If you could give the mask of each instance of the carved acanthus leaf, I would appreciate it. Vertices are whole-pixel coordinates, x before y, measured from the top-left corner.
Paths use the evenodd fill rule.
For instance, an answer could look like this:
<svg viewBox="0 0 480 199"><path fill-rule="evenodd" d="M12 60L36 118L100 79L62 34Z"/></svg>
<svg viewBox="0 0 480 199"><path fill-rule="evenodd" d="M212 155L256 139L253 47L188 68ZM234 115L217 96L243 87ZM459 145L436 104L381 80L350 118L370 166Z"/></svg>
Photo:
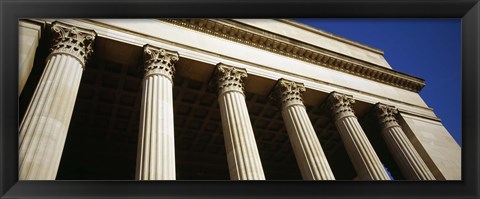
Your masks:
<svg viewBox="0 0 480 199"><path fill-rule="evenodd" d="M278 80L274 88L273 92L270 96L270 100L275 104L279 106L287 107L291 105L297 104L298 105L303 105L302 93L306 91L304 84L288 80L282 78L282 79Z"/></svg>
<svg viewBox="0 0 480 199"><path fill-rule="evenodd" d="M238 91L242 93L244 92L244 88L243 79L247 77L247 73L245 69L239 68L234 67L223 64L219 63L221 64L217 64L216 77L218 81L218 84L219 94L221 94L228 91Z"/></svg>
<svg viewBox="0 0 480 199"><path fill-rule="evenodd" d="M386 104L377 103L375 107L377 115L378 120L383 129L395 126L399 126L399 125L395 117L398 112L398 109L393 106L385 105Z"/></svg>
<svg viewBox="0 0 480 199"><path fill-rule="evenodd" d="M333 117L337 120L346 116L355 116L354 114L353 107L352 107L355 102L355 101L352 96L336 92L332 92L328 98L328 106L330 110Z"/></svg>
<svg viewBox="0 0 480 199"><path fill-rule="evenodd" d="M175 72L175 66L174 68L175 63L179 60L179 56L177 52L167 50L149 45L144 45L144 68L145 76L156 74L167 76L171 81Z"/></svg>
<svg viewBox="0 0 480 199"><path fill-rule="evenodd" d="M58 22L53 22L52 25L51 30L53 37L51 49L51 55L60 53L65 54L71 55L80 61L84 68L87 62L87 61L93 52L93 48L94 42L96 35L95 31L83 29L68 25Z"/></svg>

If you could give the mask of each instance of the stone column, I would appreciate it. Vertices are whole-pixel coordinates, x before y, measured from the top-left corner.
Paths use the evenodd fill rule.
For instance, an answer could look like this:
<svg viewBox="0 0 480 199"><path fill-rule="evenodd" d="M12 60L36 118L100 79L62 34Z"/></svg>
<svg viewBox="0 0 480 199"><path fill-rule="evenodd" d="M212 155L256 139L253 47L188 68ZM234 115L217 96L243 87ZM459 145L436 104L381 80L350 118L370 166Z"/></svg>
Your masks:
<svg viewBox="0 0 480 199"><path fill-rule="evenodd" d="M384 104L378 103L375 107L377 114L378 120L382 129L382 136L386 143L386 144L398 165L402 173L406 179L411 180L435 180L434 176L413 146L403 131L400 125L396 122L395 116L399 110L392 106L389 106Z"/></svg>
<svg viewBox="0 0 480 199"><path fill-rule="evenodd" d="M136 180L176 180L175 166L173 106L173 77L175 69L174 64L178 61L179 57L178 53L155 47L148 45L144 45L144 73L142 91L142 97L137 156Z"/></svg>
<svg viewBox="0 0 480 199"><path fill-rule="evenodd" d="M54 180L56 176L64 146L70 121L72 114L82 74L87 60L93 51L93 44L96 34L94 31L74 27L58 22L53 22L51 29L53 36L53 42L50 55L47 57L46 66L39 82L20 126L19 145L19 180Z"/></svg>
<svg viewBox="0 0 480 199"><path fill-rule="evenodd" d="M319 141L317 137L312 124L309 118L303 103L302 94L306 89L303 84L283 79L279 79L276 85L272 96L276 102L282 101L277 105L281 106L282 114L294 153L302 175L304 180L335 180L335 179Z"/></svg>
<svg viewBox="0 0 480 199"><path fill-rule="evenodd" d="M225 141L226 150L231 180L264 180L265 178L256 143L245 100L243 81L247 76L247 70L225 65L220 63L217 66L215 74L218 80L218 97L220 108L222 124Z"/></svg>
<svg viewBox="0 0 480 199"><path fill-rule="evenodd" d="M43 25L44 24L40 25L25 21L19 21L19 68L18 73L19 71L18 88L18 97L22 92L28 78L33 67L36 52L42 32Z"/></svg>
<svg viewBox="0 0 480 199"><path fill-rule="evenodd" d="M355 101L352 96L347 95L335 92L332 92L328 98L328 105L331 111L336 127L346 148L347 153L349 156L360 180L390 180L390 179L385 169L369 141L357 119L353 111L352 106Z"/></svg>

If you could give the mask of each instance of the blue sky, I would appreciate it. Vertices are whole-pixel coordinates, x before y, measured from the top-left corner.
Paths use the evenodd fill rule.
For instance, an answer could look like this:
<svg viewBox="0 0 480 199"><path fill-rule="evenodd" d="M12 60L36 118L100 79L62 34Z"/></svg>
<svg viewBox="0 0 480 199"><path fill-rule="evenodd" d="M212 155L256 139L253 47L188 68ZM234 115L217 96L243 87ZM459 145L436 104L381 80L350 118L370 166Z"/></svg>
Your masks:
<svg viewBox="0 0 480 199"><path fill-rule="evenodd" d="M297 21L330 33L376 48L384 51L384 56L393 69L402 72L424 79L426 84L420 94L429 107L433 108L436 115L441 119L443 124L457 142L461 145L461 51L461 19L456 19L294 19Z"/></svg>

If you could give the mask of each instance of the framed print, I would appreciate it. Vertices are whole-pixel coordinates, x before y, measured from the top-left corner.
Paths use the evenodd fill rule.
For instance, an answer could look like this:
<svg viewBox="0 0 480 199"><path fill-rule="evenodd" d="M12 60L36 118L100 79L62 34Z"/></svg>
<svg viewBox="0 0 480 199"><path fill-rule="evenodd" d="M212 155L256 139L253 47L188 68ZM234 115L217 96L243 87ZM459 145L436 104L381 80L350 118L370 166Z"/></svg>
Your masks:
<svg viewBox="0 0 480 199"><path fill-rule="evenodd" d="M478 197L478 65L480 4L476 1L436 1L416 3L408 1L309 2L277 1L249 2L212 1L196 2L117 2L40 1L36 2L2 2L1 124L1 198L70 197L88 198L105 197L131 198L164 197L283 197L287 198L424 197ZM458 82L457 93L461 93L461 130L459 137L446 127L419 91L430 85L421 77L403 72L384 56L384 52L361 42L314 28L308 18L376 18L391 19L440 18L457 19L457 41L441 55L437 44L445 45L451 42L441 29L431 29L433 57L427 59L436 61L432 70L445 70L441 67L446 57L457 61L459 73L445 72ZM444 88L439 98L446 98L453 93ZM419 51L419 60L427 58L429 52ZM350 25L353 35L364 33ZM399 34L392 32L387 36L400 38Z"/></svg>

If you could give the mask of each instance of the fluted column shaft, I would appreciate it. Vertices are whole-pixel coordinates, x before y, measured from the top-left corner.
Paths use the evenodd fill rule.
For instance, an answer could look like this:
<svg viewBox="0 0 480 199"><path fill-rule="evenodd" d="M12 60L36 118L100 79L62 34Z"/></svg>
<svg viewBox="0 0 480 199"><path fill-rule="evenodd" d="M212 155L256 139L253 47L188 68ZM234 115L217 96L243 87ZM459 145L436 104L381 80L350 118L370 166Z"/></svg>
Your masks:
<svg viewBox="0 0 480 199"><path fill-rule="evenodd" d="M172 78L175 70L174 65L178 58L178 53L147 45L144 48L144 75L142 89L142 97L139 134L137 154L137 159L136 180L176 180L175 163L174 133L173 108L173 96L172 92L173 86Z"/></svg>
<svg viewBox="0 0 480 199"><path fill-rule="evenodd" d="M47 59L46 66L39 82L20 126L19 151L19 180L54 180L56 177L65 142L79 87L82 74L87 60L93 51L93 42L96 36L96 32L89 30L81 29L57 22L53 22L51 30L53 34L53 44L51 48L51 52Z"/></svg>
<svg viewBox="0 0 480 199"><path fill-rule="evenodd" d="M243 78L247 77L246 70L233 67L221 64L217 64L216 75L218 79L219 96L218 97L226 150L231 180L264 180L265 178L261 162L247 108L245 98L243 91Z"/></svg>
<svg viewBox="0 0 480 199"><path fill-rule="evenodd" d="M409 140L396 120L395 117L399 110L394 107L378 103L375 107L377 114L378 119L382 129L382 136L384 139L388 148L393 156L405 178L411 180L435 180L434 176Z"/></svg>
<svg viewBox="0 0 480 199"><path fill-rule="evenodd" d="M282 79L281 79L276 83L274 94L272 97L276 97L281 103L282 114L294 153L302 175L303 179L308 180L336 180L329 165L325 155L306 111L301 94L306 90L303 84L298 83Z"/></svg>
<svg viewBox="0 0 480 199"><path fill-rule="evenodd" d="M347 153L349 156L357 173L359 179L364 180L390 180L388 175L362 128L353 112L352 105L354 102L353 97L334 92L329 95L328 101L337 129L346 148Z"/></svg>

